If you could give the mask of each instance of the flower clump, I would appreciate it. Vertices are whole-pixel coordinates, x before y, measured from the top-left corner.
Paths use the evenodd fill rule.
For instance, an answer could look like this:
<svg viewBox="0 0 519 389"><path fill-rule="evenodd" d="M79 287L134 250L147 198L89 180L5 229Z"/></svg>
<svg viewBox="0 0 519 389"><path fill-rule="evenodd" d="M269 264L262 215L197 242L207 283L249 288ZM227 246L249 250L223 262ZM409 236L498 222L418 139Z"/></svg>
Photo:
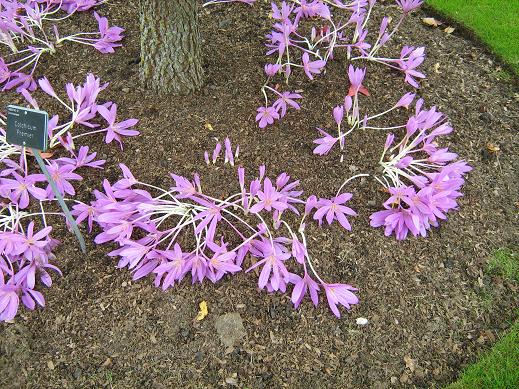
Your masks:
<svg viewBox="0 0 519 389"><path fill-rule="evenodd" d="M52 212L52 205L55 201L55 194L45 176L36 168L31 154L27 149L7 143L5 130L0 127L0 163L4 166L0 172L0 248L0 320L12 320L17 313L20 301L29 309L35 309L35 303L42 306L46 303L43 296L37 289L36 279L46 286L52 286L48 270L61 274L58 268L50 263L55 259L53 252L59 242L49 237L52 227L46 223L51 216L63 217L62 212ZM104 133L106 143L116 140L122 146L122 137L138 135L138 131L131 128L137 124L137 119L129 119L118 122L116 116L118 107L112 102L101 102L99 95L109 84L101 84L101 80L90 73L82 85L67 84L66 89L67 98L60 98L45 77L38 81L42 91L58 101L69 114L65 121L55 114L48 122L49 149L44 155L46 167L55 183L59 193L70 201L76 194L75 184L83 180L82 171L88 168L101 170L106 162L97 158L97 153L90 150L89 146L77 144L79 138L98 133ZM39 110L39 103L26 89L21 92L31 106ZM81 204L74 208L74 214L80 219L88 217L81 212ZM41 223L36 223L33 219L41 216ZM5 126L3 114L0 125ZM43 227L36 231L38 225Z"/></svg>
<svg viewBox="0 0 519 389"><path fill-rule="evenodd" d="M354 89L352 96L346 96L343 105L336 106L333 110L333 116L337 126L337 133L333 135L319 128L320 137L314 140L315 146L313 153L319 155L329 154L336 146L341 150L341 162L346 151L346 137L354 131L389 131L387 137L379 163L383 175L374 177L391 197L383 204L384 209L371 215L371 227L384 227L386 236L394 234L399 241L405 239L409 234L425 236L431 227L438 227L440 221L447 218L446 213L457 209L457 199L462 196L461 189L465 182L464 175L472 169L464 160L457 160L458 155L438 145L440 138L451 133L454 130L443 114L435 107L424 109L422 98L416 101L414 115L410 116L404 124L393 126L376 126L371 123L398 109L409 108L417 95L408 92L388 110L371 116L360 114L359 101L359 88ZM391 131L400 131L404 133L398 142L395 134ZM350 74L358 72L354 67L350 67ZM355 85L361 85L361 76Z"/></svg>
<svg viewBox="0 0 519 389"><path fill-rule="evenodd" d="M419 80L425 78L425 74L418 70L425 58L425 47L402 46L399 57L394 58L382 56L378 53L388 45L409 14L421 6L423 0L396 0L396 4L402 12L395 23L390 16L385 16L376 25L379 30L370 33L369 26L377 0L352 0L348 2L323 0L284 0L271 2L271 12L269 16L273 19L272 29L266 37L267 56L273 58L263 67L267 79L261 90L264 97L264 105L257 108L256 120L261 129L286 116L288 105L296 110L300 110L301 91L280 91L280 83L278 77L284 78L287 83L293 72L298 70L310 80L326 72L326 64L334 59L340 51L344 51L349 61L362 61L381 64L402 74L405 82L415 88L419 88ZM350 95L356 92L367 93L361 82L366 73L364 69L350 75ZM251 5L255 2L251 0L213 0L204 5L233 2L242 2ZM273 103L269 95L273 96Z"/></svg>
<svg viewBox="0 0 519 389"><path fill-rule="evenodd" d="M94 7L107 1L105 0L29 0L25 1L13 0L0 0L0 42L9 49L10 53L7 57L0 57L0 85L3 85L3 90L9 90L15 88L19 92L25 90L34 91L37 87L35 72L42 56L49 54L55 54L65 42L73 42L93 47L102 53L113 53L115 48L121 46L120 42L123 38L123 29L116 26L109 26L107 18L101 16L96 12L92 12L98 23L98 31L92 32L81 32L66 36L60 36L56 23L68 18L77 12L82 12L90 10ZM66 12L65 16L60 16L60 11Z"/></svg>
<svg viewBox="0 0 519 389"><path fill-rule="evenodd" d="M94 191L95 200L89 204L78 204L73 208L79 222L87 220L90 227L96 222L103 231L95 237L96 244L115 243L119 246L108 255L118 258L118 267L131 269L134 280L153 275L155 286L166 290L190 276L192 283L205 281L217 282L226 275L258 269L258 288L273 292L285 292L292 286L292 302L297 308L307 294L316 306L320 293L324 292L330 307L336 316L340 316L339 305L349 308L359 301L350 285L325 282L317 272L307 245L305 230L306 221L313 219L321 224L324 218L328 224L337 222L347 230L352 229L348 218L357 214L346 204L353 196L349 193L339 193L331 199L309 197L303 200L298 181L293 181L286 172L274 178L266 175L265 167L261 166L256 177L248 181L243 167L237 169L238 191L223 199L214 198L203 191L200 177L196 173L192 180L172 173L172 185L168 190L138 181L125 165L120 165L124 178L114 183L104 180L103 191ZM299 216L299 223L295 227L284 220L287 213Z"/></svg>

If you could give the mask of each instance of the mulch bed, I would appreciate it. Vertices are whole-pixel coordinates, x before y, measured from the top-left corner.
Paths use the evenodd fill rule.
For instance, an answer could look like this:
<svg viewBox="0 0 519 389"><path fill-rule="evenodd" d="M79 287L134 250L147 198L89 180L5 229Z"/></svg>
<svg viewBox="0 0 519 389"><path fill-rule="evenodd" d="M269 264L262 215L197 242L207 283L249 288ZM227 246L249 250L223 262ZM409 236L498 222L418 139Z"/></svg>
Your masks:
<svg viewBox="0 0 519 389"><path fill-rule="evenodd" d="M426 45L428 54L424 69L428 75L420 91L429 106L434 104L450 117L456 131L448 139L449 146L472 165L459 210L427 237L400 242L383 236L382 230L369 228L368 216L386 199L374 180L355 181L352 205L360 215L352 219L353 231L350 235L336 225L322 229L310 228L311 250L322 273L330 279L358 286L361 303L337 320L324 303L315 310L308 301L297 311L293 309L288 295L257 293L255 275L240 274L217 283L191 286L187 281L165 293L153 287L149 278L135 283L106 254L110 247L90 245L88 255L81 254L73 236L62 230L53 234L63 242L56 253L64 275L46 292L46 309L21 313L13 324L0 323L0 386L28 388L214 388L229 385L251 388L369 388L442 386L454 380L461 368L489 346L514 317L518 300L517 285L485 272L487 260L494 249L517 244L519 185L518 134L519 128L519 96L511 83L502 80L495 61L470 40L422 25L420 11L405 24L396 38L398 44ZM91 172L79 186L81 196L86 202L92 189L100 187L103 175L113 182L119 174L118 163L126 163L141 180L168 187L170 171L185 175L200 172L205 191L218 196L227 193L236 173L230 168L206 167L202 153L227 135L243 149L239 162L249 171L264 162L272 175L285 171L301 181L306 193L330 197L345 178L357 172L372 171L386 136L380 132L356 132L347 140L348 154L341 165L336 154L318 158L311 153L317 127L332 127L331 108L341 102L348 87L344 56L329 64L327 74L310 83L294 77L290 89L304 89L303 111L290 113L276 125L260 131L254 123L255 108L261 103L260 87L263 83L264 39L271 21L266 17L267 4L212 7L201 11L204 59L207 82L201 91L191 96L160 98L143 90L139 81L139 30L137 2L114 0L99 11L113 23L127 28L123 49L105 57L84 46L45 60L42 68L57 90L68 81L81 82L89 71L111 84L101 97L117 102L121 118L139 117L142 136L127 140L122 154L115 145L104 145L101 138L90 137L90 146L108 160L104 173ZM401 77L375 65L369 67L366 85L372 96L362 100L371 113L382 111L408 90ZM246 333L241 343L231 348L223 346L214 326L217 317L232 312L240 313ZM86 24L96 28L88 14L67 21L72 31ZM200 300L208 302L209 314L202 322L194 321ZM17 94L1 93L1 106L16 102ZM500 147L498 156L487 151L488 142ZM360 328L354 319L366 317L370 323Z"/></svg>

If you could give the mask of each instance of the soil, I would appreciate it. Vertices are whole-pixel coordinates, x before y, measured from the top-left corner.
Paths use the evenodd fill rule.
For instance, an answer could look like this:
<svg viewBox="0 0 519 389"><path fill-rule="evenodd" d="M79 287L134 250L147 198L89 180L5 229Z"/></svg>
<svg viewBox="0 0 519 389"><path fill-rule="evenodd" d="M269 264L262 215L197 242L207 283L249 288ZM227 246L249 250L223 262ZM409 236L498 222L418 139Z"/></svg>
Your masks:
<svg viewBox="0 0 519 389"><path fill-rule="evenodd" d="M47 308L33 312L21 311L14 323L0 323L0 388L214 388L234 385L243 388L345 388L438 387L453 381L461 369L489 347L514 319L518 301L518 286L484 270L493 250L517 245L519 186L518 169L519 94L487 51L465 38L423 25L419 11L407 21L396 39L398 44L426 45L428 56L423 68L428 75L419 92L429 105L436 105L450 117L456 131L444 142L475 168L468 177L459 210L427 237L400 242L383 236L382 230L370 228L368 218L385 199L374 180L359 181L350 187L355 196L351 203L360 215L353 219L353 232L348 234L338 227L310 228L312 251L325 278L358 286L361 303L337 320L324 303L316 309L306 301L299 310L293 310L288 295L270 295L256 290L256 277L242 273L214 284L193 285L186 281L165 293L153 287L149 278L133 283L128 272L115 269L115 262L105 255L111 247L90 245L88 255L81 254L73 236L59 229L53 234L63 242L55 254L64 276L45 292ZM306 193L330 197L345 178L356 172L369 171L379 156L385 136L379 132L352 133L344 163L339 163L337 154L317 158L311 152L317 126L332 128L331 108L341 102L347 89L346 60L340 56L328 66L327 74L310 83L295 77L290 88L305 90L301 112L291 112L276 125L260 131L254 123L255 108L261 103L260 87L263 82L264 36L269 30L268 4L216 6L200 11L206 83L201 91L188 97L159 97L142 89L139 80L139 30L137 2L114 0L100 8L100 13L127 30L124 46L111 55L100 55L89 47L78 47L44 61L40 69L55 86L82 82L89 71L111 84L101 97L118 102L121 118L139 117L142 136L126 140L124 152L92 136L89 145L108 161L104 172L90 172L77 188L85 202L105 177L113 181L119 176L118 162L127 163L141 180L168 187L170 171L185 175L200 172L205 190L216 195L227 193L235 173L231 168L206 167L202 151L213 148L216 140L228 136L243 149L239 162L249 171L264 162L272 175L285 171L300 180ZM372 95L362 100L371 113L382 111L408 90L400 76L377 66L369 66L366 84ZM215 326L221 316L237 312L243 323L235 347L222 344ZM65 23L71 30L96 28L94 18L83 14ZM209 314L203 321L195 321L200 301L208 301ZM20 99L12 92L0 95L2 106ZM488 152L487 143L499 145L498 155ZM355 324L359 316L370 320L366 327Z"/></svg>

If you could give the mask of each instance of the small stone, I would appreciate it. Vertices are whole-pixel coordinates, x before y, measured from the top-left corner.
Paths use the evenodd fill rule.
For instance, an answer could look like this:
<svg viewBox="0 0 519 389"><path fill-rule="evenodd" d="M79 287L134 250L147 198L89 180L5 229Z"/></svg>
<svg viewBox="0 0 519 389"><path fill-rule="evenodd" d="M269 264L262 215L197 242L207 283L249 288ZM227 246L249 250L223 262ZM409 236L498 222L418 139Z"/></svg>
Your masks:
<svg viewBox="0 0 519 389"><path fill-rule="evenodd" d="M367 202L368 206L372 206L372 207L376 206L376 201L374 200L368 200Z"/></svg>
<svg viewBox="0 0 519 389"><path fill-rule="evenodd" d="M50 370L54 370L55 369L55 365L54 365L53 361L49 360L48 362L47 360L47 366Z"/></svg>
<svg viewBox="0 0 519 389"><path fill-rule="evenodd" d="M362 326L364 326L368 324L369 323L368 319L361 317L356 319L356 324Z"/></svg>
<svg viewBox="0 0 519 389"><path fill-rule="evenodd" d="M222 343L226 347L231 347L238 343L246 334L240 314L235 312L222 315L217 318L215 323L215 327Z"/></svg>
<svg viewBox="0 0 519 389"><path fill-rule="evenodd" d="M349 168L349 169L351 172L355 172L359 170L359 168L358 167L354 165L350 165Z"/></svg>
<svg viewBox="0 0 519 389"><path fill-rule="evenodd" d="M484 122L487 123L491 123L492 121L492 116L491 114L487 112L484 112L480 114L479 119Z"/></svg>
<svg viewBox="0 0 519 389"><path fill-rule="evenodd" d="M199 351L198 350L195 354L195 361L197 362L201 362L203 360L204 356L203 352Z"/></svg>
<svg viewBox="0 0 519 389"><path fill-rule="evenodd" d="M125 93L129 93L130 91L131 90L127 87L123 87L125 88L122 88L122 92Z"/></svg>
<svg viewBox="0 0 519 389"><path fill-rule="evenodd" d="M224 29L228 27L230 27L231 23L229 20L223 19L224 20L220 20L218 24L218 27Z"/></svg>
<svg viewBox="0 0 519 389"><path fill-rule="evenodd" d="M112 365L112 359L108 357L104 362L102 365L102 367L108 367Z"/></svg>
<svg viewBox="0 0 519 389"><path fill-rule="evenodd" d="M391 379L391 384L393 385L397 385L398 383L398 378L394 376L392 376Z"/></svg>
<svg viewBox="0 0 519 389"><path fill-rule="evenodd" d="M77 380L81 377L82 371L80 368L77 368L75 369L73 374L75 379Z"/></svg>
<svg viewBox="0 0 519 389"><path fill-rule="evenodd" d="M189 330L185 328L181 329L180 333L181 337L185 340L189 337L190 333L189 335Z"/></svg>
<svg viewBox="0 0 519 389"><path fill-rule="evenodd" d="M241 309L243 309L247 306L244 304L238 304L237 303L236 308Z"/></svg>
<svg viewBox="0 0 519 389"><path fill-rule="evenodd" d="M227 377L225 380L225 382L229 385L234 386L238 386L238 382L236 378L234 377Z"/></svg>

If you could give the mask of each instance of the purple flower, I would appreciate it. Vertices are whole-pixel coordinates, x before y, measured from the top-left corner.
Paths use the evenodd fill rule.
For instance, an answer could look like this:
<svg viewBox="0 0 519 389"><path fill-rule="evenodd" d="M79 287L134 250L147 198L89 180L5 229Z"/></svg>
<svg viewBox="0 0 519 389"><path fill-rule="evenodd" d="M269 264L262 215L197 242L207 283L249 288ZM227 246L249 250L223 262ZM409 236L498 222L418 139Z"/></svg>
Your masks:
<svg viewBox="0 0 519 389"><path fill-rule="evenodd" d="M99 29L100 39L97 40L93 46L102 53L113 53L115 47L119 47L123 45L114 42L120 42L123 37L122 32L125 30L116 26L109 27L107 18L101 16L96 12L94 12L94 16L98 22Z"/></svg>
<svg viewBox="0 0 519 389"><path fill-rule="evenodd" d="M351 226L345 215L354 216L358 214L349 207L342 205L352 198L352 193L344 193L331 199L319 199L317 206L317 210L313 216L314 220L318 220L320 226L322 223L322 219L326 216L326 220L330 225L333 220L338 220L342 227L351 232Z"/></svg>
<svg viewBox="0 0 519 389"><path fill-rule="evenodd" d="M285 199L283 194L277 191L272 184L271 180L269 178L265 178L263 186L263 190L258 190L257 195L259 201L250 208L250 213L258 213L263 210L269 211L270 212L273 208L279 211L285 210L288 206Z"/></svg>
<svg viewBox="0 0 519 389"><path fill-rule="evenodd" d="M34 233L34 223L32 220L28 225L25 238L22 246L24 251L23 250L23 254L29 261L40 256L40 255L44 253L44 248L47 246L49 237L48 236L52 230L51 226L44 228L35 234Z"/></svg>
<svg viewBox="0 0 519 389"><path fill-rule="evenodd" d="M322 60L320 60L310 61L309 56L307 52L305 52L302 57L303 68L306 74L310 80L313 80L313 74L320 74L322 69L326 64L326 61Z"/></svg>
<svg viewBox="0 0 519 389"><path fill-rule="evenodd" d="M54 160L47 168L52 178L61 194L64 195L68 194L71 195L75 195L75 190L69 181L75 181L83 180L81 176L73 172L75 169L75 167L71 165L65 165L59 166ZM49 199L54 199L54 194L51 185L49 184L46 189L47 197Z"/></svg>
<svg viewBox="0 0 519 389"><path fill-rule="evenodd" d="M86 218L88 226L88 232L91 233L92 231L94 218L95 218L97 213L96 208L91 205L88 205L83 203L79 203L74 205L71 211L71 215L76 216L76 222L79 226Z"/></svg>
<svg viewBox="0 0 519 389"><path fill-rule="evenodd" d="M396 107L403 107L408 108L410 104L411 104L416 96L416 94L414 93L406 93L406 94L402 96L398 102L397 101Z"/></svg>
<svg viewBox="0 0 519 389"><path fill-rule="evenodd" d="M268 125L274 124L274 120L279 119L279 115L275 108L273 107L259 107L257 110L256 121L259 122L259 126L260 128L264 128Z"/></svg>
<svg viewBox="0 0 519 389"><path fill-rule="evenodd" d="M318 128L318 130L323 136L322 138L318 138L312 142L318 145L318 146L314 148L313 153L319 155L325 155L329 153L329 152L338 140L338 138L333 137L322 129Z"/></svg>
<svg viewBox="0 0 519 389"><path fill-rule="evenodd" d="M186 273L185 266L186 262L179 243L175 243L173 250L159 251L157 253L164 257L165 261L154 269L153 272L156 273L158 278L162 280L162 289L165 290L175 284L175 281L180 281Z"/></svg>
<svg viewBox="0 0 519 389"><path fill-rule="evenodd" d="M227 137L224 142L225 148L225 156L224 163L230 162L228 163L231 164L229 165L234 166L234 156L230 139Z"/></svg>
<svg viewBox="0 0 519 389"><path fill-rule="evenodd" d="M282 249L281 245L275 244L273 245L268 239L263 241L254 240L252 251L253 255L258 256L262 259L245 271L248 272L259 266L263 265L263 267L258 280L258 285L260 289L264 289L269 280L273 290L277 291L283 283L285 285L289 278L289 273L283 262L287 260L291 257L290 253Z"/></svg>
<svg viewBox="0 0 519 389"><path fill-rule="evenodd" d="M280 113L280 117L285 117L287 109L287 104L298 110L300 109L300 105L294 100L303 98L300 94L294 93L288 91L282 93L280 98L273 103L273 107L277 112L281 111Z"/></svg>
<svg viewBox="0 0 519 389"><path fill-rule="evenodd" d="M198 281L198 282L202 283L204 278L205 278L208 270L207 259L202 253L197 252L190 255L186 260L186 271L191 271L192 281L193 284Z"/></svg>
<svg viewBox="0 0 519 389"><path fill-rule="evenodd" d="M0 270L0 321L9 321L14 319L17 313L20 301L18 294L21 286L9 284L5 285L2 272Z"/></svg>
<svg viewBox="0 0 519 389"><path fill-rule="evenodd" d="M81 146L76 157L74 158L65 158L67 157L57 159L57 162L69 164L75 167L73 168L88 167L102 169L102 167L106 161L104 160L95 160L97 153L95 152L88 154L89 150L89 146Z"/></svg>
<svg viewBox="0 0 519 389"><path fill-rule="evenodd" d="M277 64L266 64L264 68L266 75L270 77L274 76L281 68L281 65Z"/></svg>
<svg viewBox="0 0 519 389"><path fill-rule="evenodd" d="M343 284L322 284L325 291L329 306L333 313L340 319L340 313L336 305L343 305L346 309L350 309L350 306L358 303L359 301L356 295L351 291L356 291L357 289L349 285Z"/></svg>
<svg viewBox="0 0 519 389"><path fill-rule="evenodd" d="M319 287L317 283L305 272L304 277L302 278L295 274L291 274L291 279L290 281L294 284L294 288L291 296L291 300L295 308L298 308L300 304L307 292L309 292L312 301L315 306L317 306L319 301L318 296Z"/></svg>
<svg viewBox="0 0 519 389"><path fill-rule="evenodd" d="M366 88L362 84L366 73L365 69L356 68L352 65L349 65L348 73L348 77L350 82L350 87L348 92L348 96L355 96L360 92L366 95L370 95Z"/></svg>
<svg viewBox="0 0 519 389"><path fill-rule="evenodd" d="M25 209L29 204L29 194L39 200L43 200L47 198L47 194L45 190L34 186L38 182L42 182L46 181L44 174L34 174L23 177L14 171L10 174L16 179L10 179L4 178L0 179L0 193L8 193L10 200L17 204L21 209Z"/></svg>
<svg viewBox="0 0 519 389"><path fill-rule="evenodd" d="M101 105L97 107L98 111L108 123L110 125L105 129L107 132L105 139L106 144L111 143L114 139L120 144L121 150L123 149L122 140L121 136L136 136L140 134L138 130L131 130L127 129L134 126L138 123L138 119L129 119L119 123L116 123L117 117L117 106L114 102L109 110L105 107Z"/></svg>
<svg viewBox="0 0 519 389"><path fill-rule="evenodd" d="M409 13L418 8L422 5L423 1L424 0L396 0L397 3L402 9L405 14Z"/></svg>
<svg viewBox="0 0 519 389"><path fill-rule="evenodd" d="M235 273L242 270L241 267L235 264L234 261L236 257L236 252L232 251L226 251L225 245L217 246L212 244L217 247L215 252L213 256L209 259L207 263L208 267L208 278L214 283L221 279L225 274L230 273Z"/></svg>
<svg viewBox="0 0 519 389"><path fill-rule="evenodd" d="M338 106L336 106L333 110L333 116L335 121L338 126L340 126L342 122L344 114L344 106L342 105Z"/></svg>
<svg viewBox="0 0 519 389"><path fill-rule="evenodd" d="M400 68L405 74L405 81L414 87L419 89L419 85L415 78L425 78L426 76L422 73L415 70L415 69L422 64L425 59L425 47L415 48L411 46L404 46L401 51L400 60L397 62Z"/></svg>
<svg viewBox="0 0 519 389"><path fill-rule="evenodd" d="M206 202L205 200L197 199L197 202L202 202L208 209L205 210L196 215L193 219L193 223L194 222L201 219L200 224L199 222L194 231L196 235L199 235L203 230L207 228L206 240L211 243L215 235L218 222L222 219L221 212L222 208L211 202Z"/></svg>

